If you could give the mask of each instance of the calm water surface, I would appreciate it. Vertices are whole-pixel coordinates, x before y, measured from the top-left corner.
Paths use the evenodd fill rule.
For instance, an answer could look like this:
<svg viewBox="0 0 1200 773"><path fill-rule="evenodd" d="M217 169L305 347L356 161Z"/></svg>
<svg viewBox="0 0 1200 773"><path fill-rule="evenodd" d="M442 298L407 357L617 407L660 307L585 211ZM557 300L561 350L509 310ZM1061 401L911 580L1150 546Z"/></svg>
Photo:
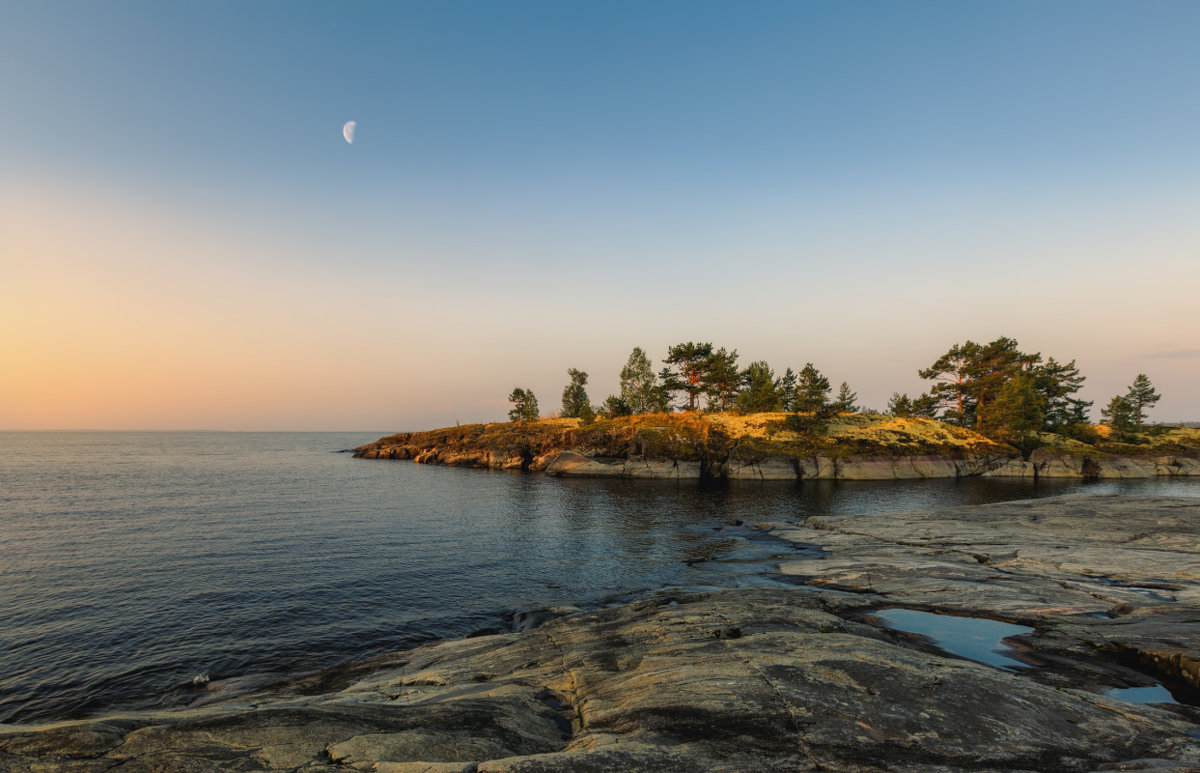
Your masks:
<svg viewBox="0 0 1200 773"><path fill-rule="evenodd" d="M1006 500L1089 490L1200 496L1200 481L1038 485L992 480L708 485L654 481L562 480L530 475L358 460L335 452L373 440L383 433L0 433L0 724L84 716L109 710L185 704L214 691L229 691L428 640L505 624L513 611L570 603L596 603L614 595L670 585L711 584L713 573L695 559L726 555L768 557L774 545L754 551L754 533L728 525L732 521L791 520L822 513L863 514ZM199 673L213 678L206 691L189 686Z"/></svg>

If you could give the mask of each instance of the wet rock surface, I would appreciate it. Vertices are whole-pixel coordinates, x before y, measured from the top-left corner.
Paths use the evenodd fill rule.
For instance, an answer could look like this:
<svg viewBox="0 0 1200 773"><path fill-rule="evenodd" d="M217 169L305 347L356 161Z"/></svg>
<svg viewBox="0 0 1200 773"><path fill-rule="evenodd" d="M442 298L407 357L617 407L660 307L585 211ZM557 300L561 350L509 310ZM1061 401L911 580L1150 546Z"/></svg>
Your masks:
<svg viewBox="0 0 1200 773"><path fill-rule="evenodd" d="M231 701L178 712L134 714L49 727L0 729L0 771L187 771L252 770L424 772L703 771L1194 770L1200 763L1200 711L1186 702L1200 652L1200 501L1119 496L1070 496L920 513L766 525L779 538L824 547L777 567L796 587L732 589L705 593L664 592L610 608L542 617L535 629L436 643L355 663ZM871 613L895 607L992 618L1031 626L1035 632L1007 640L1022 662L1007 670L951 655L919 636L887 628ZM1103 694L1105 688L1138 683L1159 680L1185 701L1171 705L1133 703Z"/></svg>

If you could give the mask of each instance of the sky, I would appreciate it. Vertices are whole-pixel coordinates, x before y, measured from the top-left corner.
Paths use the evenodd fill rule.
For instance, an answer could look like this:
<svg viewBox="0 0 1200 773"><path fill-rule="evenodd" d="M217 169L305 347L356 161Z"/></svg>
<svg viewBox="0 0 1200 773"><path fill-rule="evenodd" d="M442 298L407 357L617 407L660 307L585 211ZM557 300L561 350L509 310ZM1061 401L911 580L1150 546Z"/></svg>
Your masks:
<svg viewBox="0 0 1200 773"><path fill-rule="evenodd" d="M412 430L506 417L513 386L534 390L544 411L557 410L568 367L586 370L594 403L618 390L618 372L636 345L659 365L670 344L706 340L782 370L812 362L835 384L847 380L864 406L883 409L892 393L926 390L916 373L958 341L1015 337L1023 350L1078 362L1096 411L1144 372L1163 396L1151 419L1200 421L1200 3L1162 0L827 2L794 1L402 2L0 0L0 429ZM341 134L348 120L358 122L352 145Z"/></svg>

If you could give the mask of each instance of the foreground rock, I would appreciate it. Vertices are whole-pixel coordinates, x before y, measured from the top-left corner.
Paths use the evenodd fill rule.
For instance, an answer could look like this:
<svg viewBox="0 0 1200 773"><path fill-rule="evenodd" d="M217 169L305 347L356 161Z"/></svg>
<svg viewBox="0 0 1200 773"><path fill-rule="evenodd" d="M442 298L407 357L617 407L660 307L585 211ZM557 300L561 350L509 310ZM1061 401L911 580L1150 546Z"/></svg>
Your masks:
<svg viewBox="0 0 1200 773"><path fill-rule="evenodd" d="M1140 666L1153 674L1183 673L1199 654L1200 501L1079 496L936 512L770 525L780 538L824 545L828 558L788 562L782 571L849 594L804 587L659 594L633 603L560 617L530 631L439 643L346 666L232 702L171 714L129 716L0 734L0 770L61 771L374 770L382 773L584 771L861 771L1185 769L1200 765L1200 714L1189 706L1140 705L1101 695L1090 682L1138 673L1119 661L1125 649L1152 658ZM896 605L1001 618L1036 625L1037 633L1023 639L1028 658L1045 664L1025 671L1003 670L943 653L922 640L878 626L873 610ZM1162 590L1156 598L1133 591L1135 582Z"/></svg>

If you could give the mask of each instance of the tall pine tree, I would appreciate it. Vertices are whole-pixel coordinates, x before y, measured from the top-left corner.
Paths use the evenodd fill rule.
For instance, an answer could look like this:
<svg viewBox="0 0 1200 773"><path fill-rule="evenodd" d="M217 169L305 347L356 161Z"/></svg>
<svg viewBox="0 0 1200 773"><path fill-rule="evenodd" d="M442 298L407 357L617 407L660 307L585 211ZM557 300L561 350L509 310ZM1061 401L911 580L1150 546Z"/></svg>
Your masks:
<svg viewBox="0 0 1200 773"><path fill-rule="evenodd" d="M772 412L782 410L782 397L773 372L766 361L757 361L750 364L742 373L742 378L745 388L737 397L737 408L746 413Z"/></svg>
<svg viewBox="0 0 1200 773"><path fill-rule="evenodd" d="M797 381L797 376L789 366L785 371L784 375L780 378L779 387L781 395L782 409L789 412L794 410L794 404Z"/></svg>
<svg viewBox="0 0 1200 773"><path fill-rule="evenodd" d="M1136 431L1140 433L1147 411L1161 399L1161 395L1156 392L1146 374L1138 374L1129 388L1125 398L1132 410Z"/></svg>
<svg viewBox="0 0 1200 773"><path fill-rule="evenodd" d="M700 407L700 397L707 391L704 381L707 371L709 359L713 352L712 343L702 343L688 342L669 347L660 376L664 387L670 393L682 393L686 398L686 410L693 411Z"/></svg>
<svg viewBox="0 0 1200 773"><path fill-rule="evenodd" d="M793 403L793 410L797 412L817 414L828 411L830 403L829 394L831 390L830 383L811 362L806 364L798 375L796 388Z"/></svg>
<svg viewBox="0 0 1200 773"><path fill-rule="evenodd" d="M742 375L737 366L738 353L736 349L729 353L723 347L711 353L707 360L703 381L709 408L723 410L728 410L732 408L742 386Z"/></svg>
<svg viewBox="0 0 1200 773"><path fill-rule="evenodd" d="M1117 440L1126 440L1135 428L1135 410L1126 397L1118 395L1112 398L1107 406L1101 411L1102 419L1109 427L1113 438Z"/></svg>
<svg viewBox="0 0 1200 773"><path fill-rule="evenodd" d="M834 407L837 412L842 413L854 413L858 411L858 407L855 403L857 399L857 394L852 391L847 382L842 382L839 389L837 397L834 402Z"/></svg>

